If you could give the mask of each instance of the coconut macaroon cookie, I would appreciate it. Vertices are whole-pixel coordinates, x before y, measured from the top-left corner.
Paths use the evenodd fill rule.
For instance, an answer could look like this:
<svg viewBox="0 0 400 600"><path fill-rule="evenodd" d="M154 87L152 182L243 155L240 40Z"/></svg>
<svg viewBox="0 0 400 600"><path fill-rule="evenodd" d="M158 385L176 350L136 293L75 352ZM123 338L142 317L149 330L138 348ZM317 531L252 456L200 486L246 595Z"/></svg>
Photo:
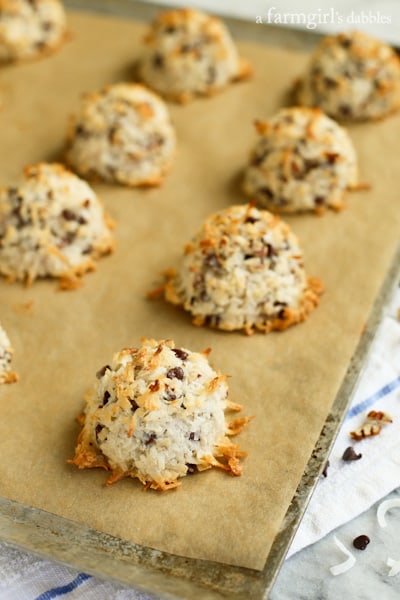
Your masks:
<svg viewBox="0 0 400 600"><path fill-rule="evenodd" d="M11 370L11 364L13 353L13 349L11 346L10 340L0 323L0 384L5 383L12 383L18 380L18 375Z"/></svg>
<svg viewBox="0 0 400 600"><path fill-rule="evenodd" d="M0 0L0 63L17 61L24 59L35 58L55 50L65 39L66 31L66 20L65 13L62 3L58 0Z"/></svg>
<svg viewBox="0 0 400 600"><path fill-rule="evenodd" d="M61 279L60 285L65 288L76 287L79 282L78 277L84 273L95 268L95 259L110 252L114 246L110 230L110 222L105 215L101 203L89 185L60 165L42 163L25 169L25 180L20 186L0 189L0 274L11 280L21 280L29 284L39 277L53 277Z"/></svg>
<svg viewBox="0 0 400 600"><path fill-rule="evenodd" d="M167 272L167 281L163 289L166 300L182 307L192 314L194 325L206 325L228 331L244 329L249 335L255 330L266 332L273 330L282 330L305 319L318 303L322 287L319 280L308 278L304 272L302 253L296 238L288 226L277 216L249 205L231 207L210 216L197 234L186 246L179 266Z"/></svg>
<svg viewBox="0 0 400 600"><path fill-rule="evenodd" d="M281 110L269 120L255 122L259 138L244 174L243 191L262 206L274 212L294 212L309 211L322 212L327 207L338 209L343 208L343 197L346 191L358 187L358 171L356 155L353 145L346 131L318 109L295 107Z"/></svg>
<svg viewBox="0 0 400 600"><path fill-rule="evenodd" d="M125 349L115 354L111 364L104 367L97 373L97 386L87 397L85 412L81 418L83 428L79 436L74 459L70 461L80 468L100 467L111 471L108 485L124 477L138 478L147 488L164 490L176 487L180 484L178 479L188 474L215 466L223 469L234 475L241 475L242 469L238 459L243 453L227 437L237 434L250 418L237 419L230 424L226 424L224 414L226 409L241 410L240 406L227 402L228 389L225 376L214 370L210 365L207 358L209 350L199 353L175 347L174 342L143 339L141 347Z"/></svg>
<svg viewBox="0 0 400 600"><path fill-rule="evenodd" d="M160 185L172 162L175 150L175 134L166 105L158 96L139 84L116 84L105 88L98 92L85 95L79 111L72 119L67 140L66 160L76 172L85 177L120 183L131 186L155 186Z"/></svg>
<svg viewBox="0 0 400 600"><path fill-rule="evenodd" d="M327 114L340 120L365 120L381 118L399 108L400 104L400 59L392 48L362 32L350 32L324 38L312 56L305 74L296 86L297 103L309 106L318 106Z"/></svg>
<svg viewBox="0 0 400 600"><path fill-rule="evenodd" d="M228 30L220 19L197 10L184 8L161 13L153 22L144 40L144 47L138 63L138 72L141 80L167 98L179 102L186 102L199 95L210 95L226 87L229 83L249 77L252 71L248 63L239 57L237 50Z"/></svg>

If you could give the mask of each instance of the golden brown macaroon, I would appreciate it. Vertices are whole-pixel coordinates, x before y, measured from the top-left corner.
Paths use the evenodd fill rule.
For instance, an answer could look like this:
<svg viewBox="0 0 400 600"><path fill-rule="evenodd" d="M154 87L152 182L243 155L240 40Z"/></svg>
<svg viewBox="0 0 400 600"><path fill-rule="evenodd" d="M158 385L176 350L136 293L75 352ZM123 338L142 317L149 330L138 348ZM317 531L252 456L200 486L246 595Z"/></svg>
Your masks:
<svg viewBox="0 0 400 600"><path fill-rule="evenodd" d="M0 0L0 63L4 63L37 58L55 51L66 38L66 17L63 5L59 0Z"/></svg>
<svg viewBox="0 0 400 600"><path fill-rule="evenodd" d="M344 198L348 190L359 189L357 156L352 142L346 130L316 108L294 107L280 110L277 114L265 121L257 121L256 126L259 136L244 174L243 190L250 199L256 200L259 205L274 212L289 213L312 211L321 215L327 208L338 210L344 206Z"/></svg>
<svg viewBox="0 0 400 600"><path fill-rule="evenodd" d="M101 91L85 95L77 112L72 118L67 137L66 161L80 176L131 186L157 186L161 184L173 161L176 143L175 134L167 107L162 99L141 84L121 83L105 87Z"/></svg>
<svg viewBox="0 0 400 600"><path fill-rule="evenodd" d="M180 486L179 479L189 474L215 467L223 469L232 475L242 475L240 457L245 454L228 438L239 433L250 418L239 418L230 423L225 422L225 410L240 410L241 406L228 402L227 377L214 370L208 362L209 349L201 353L178 347L170 340L143 339L140 348L129 348L115 354L111 363L102 368L97 374L97 383L94 390L87 397L85 412L81 420L83 427L78 440L74 459L70 461L80 468L102 468L112 472L107 483L111 484L125 477L137 478L147 488L166 490Z"/></svg>
<svg viewBox="0 0 400 600"><path fill-rule="evenodd" d="M167 99L179 102L187 102L198 96L211 95L221 90L232 82L248 78L253 73L249 63L239 57L238 52L227 28L220 19L197 10L185 8L162 12L152 23L145 37L142 53L138 62L138 72L140 79Z"/></svg>
<svg viewBox="0 0 400 600"><path fill-rule="evenodd" d="M379 119L397 110L400 105L400 59L391 47L363 32L355 31L324 38L316 49L311 58L305 73L297 84L295 92L297 103L307 106L317 106L333 118L340 120L359 121Z"/></svg>
<svg viewBox="0 0 400 600"><path fill-rule="evenodd" d="M182 307L191 314L195 325L206 325L226 331L243 330L249 335L257 330L265 333L275 330L282 330L305 319L318 304L322 286L319 280L307 277L304 269L302 252L295 236L288 225L279 218L264 210L260 210L251 205L230 207L208 217L199 231L186 246L178 267L168 270L166 283L160 291L168 302Z"/></svg>
<svg viewBox="0 0 400 600"><path fill-rule="evenodd" d="M22 281L29 284L38 278L50 277L59 278L62 289L72 289L80 285L80 278L84 273L95 269L97 259L113 251L114 243L111 231L112 224L107 216L99 199L87 183L59 164L42 163L25 169L23 182L19 185L0 189L0 274L12 281Z"/></svg>

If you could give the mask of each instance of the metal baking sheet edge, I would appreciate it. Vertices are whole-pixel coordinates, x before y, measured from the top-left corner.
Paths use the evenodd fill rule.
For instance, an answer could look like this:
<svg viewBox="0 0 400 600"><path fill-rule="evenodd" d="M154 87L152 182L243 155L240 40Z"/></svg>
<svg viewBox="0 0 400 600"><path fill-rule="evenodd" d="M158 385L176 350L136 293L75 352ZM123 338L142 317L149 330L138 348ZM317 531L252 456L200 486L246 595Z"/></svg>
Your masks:
<svg viewBox="0 0 400 600"><path fill-rule="evenodd" d="M50 513L0 497L0 538L21 548L97 576L133 586L146 592L155 593L165 600L217 600L226 597L239 600L266 600L311 497L337 435L360 377L385 307L400 279L400 245L396 252L391 266L375 302L366 326L307 466L262 571L247 569L214 562L181 557L128 542ZM314 46L317 34L264 25L262 29L253 23L223 17L237 38L263 42L265 38L265 28L268 28L268 43L304 50ZM66 0L67 8L108 14L148 21L161 7L154 4L146 4L132 0Z"/></svg>

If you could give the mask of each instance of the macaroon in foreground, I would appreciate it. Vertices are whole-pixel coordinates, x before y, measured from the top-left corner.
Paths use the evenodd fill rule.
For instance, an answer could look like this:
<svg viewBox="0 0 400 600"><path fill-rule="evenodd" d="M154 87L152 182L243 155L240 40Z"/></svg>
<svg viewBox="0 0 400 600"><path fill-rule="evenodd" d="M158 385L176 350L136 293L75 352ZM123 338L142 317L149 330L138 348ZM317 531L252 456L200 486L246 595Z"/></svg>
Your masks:
<svg viewBox="0 0 400 600"><path fill-rule="evenodd" d="M12 383L17 381L19 376L11 370L11 365L13 354L13 349L7 334L3 328L0 323L0 384L5 383Z"/></svg>
<svg viewBox="0 0 400 600"><path fill-rule="evenodd" d="M245 168L243 187L245 194L262 206L274 212L286 213L311 211L321 214L327 208L338 210L343 207L343 198L347 190L359 189L356 152L346 130L319 110L301 107L294 107L281 110L269 120L256 122L259 139L251 154L249 165Z"/></svg>
<svg viewBox="0 0 400 600"><path fill-rule="evenodd" d="M226 331L244 330L248 335L257 330L267 333L272 330L282 330L305 319L318 304L322 288L321 282L317 279L307 277L304 269L302 252L295 236L287 225L279 217L251 205L231 206L207 218L200 230L186 246L179 265L167 272L165 285L158 291L164 294L166 300L182 307L191 314L195 325L206 325Z"/></svg>
<svg viewBox="0 0 400 600"><path fill-rule="evenodd" d="M240 410L240 406L227 401L228 391L226 377L212 368L207 359L209 350L199 353L182 348L176 348L172 340L143 339L141 347L124 349L114 355L111 365L104 366L97 374L98 381L95 388L87 397L85 412L81 419L83 427L78 439L74 458L70 462L82 469L100 467L112 472L106 484L113 483L124 477L137 478L147 488L166 490L180 486L179 479L185 475L215 467L223 469L233 475L241 475L242 469L239 459L244 453L230 441L229 436L237 435L250 419L242 418L226 424L224 414L227 409Z"/></svg>
<svg viewBox="0 0 400 600"><path fill-rule="evenodd" d="M122 83L106 87L98 92L87 94L83 97L79 111L72 117L67 137L66 160L73 170L83 177L131 186L157 186L161 184L172 163L176 146L175 134L166 105L158 96L140 84L128 84Z"/></svg>
<svg viewBox="0 0 400 600"><path fill-rule="evenodd" d="M23 281L29 284L38 278L48 277L59 278L61 288L73 288L80 284L79 277L88 271L95 269L95 260L113 250L114 244L110 228L110 223L97 196L88 184L58 164L39 163L24 170L25 181L19 186L0 189L0 274L12 281Z"/></svg>
<svg viewBox="0 0 400 600"><path fill-rule="evenodd" d="M59 0L0 0L0 63L5 63L40 57L53 51L61 45L66 36L66 17L63 5Z"/></svg>
<svg viewBox="0 0 400 600"><path fill-rule="evenodd" d="M228 30L220 19L194 9L184 8L161 13L152 23L145 37L143 51L138 63L138 71L140 79L167 99L179 102L187 102L200 95L211 95L219 91L232 82L247 78L252 74L251 66L239 56L237 50Z"/></svg>
<svg viewBox="0 0 400 600"><path fill-rule="evenodd" d="M295 86L296 102L306 106L318 106L327 114L339 120L358 121L380 119L400 108L400 59L391 47L363 32L355 31L326 37L321 42L313 53L305 73Z"/></svg>

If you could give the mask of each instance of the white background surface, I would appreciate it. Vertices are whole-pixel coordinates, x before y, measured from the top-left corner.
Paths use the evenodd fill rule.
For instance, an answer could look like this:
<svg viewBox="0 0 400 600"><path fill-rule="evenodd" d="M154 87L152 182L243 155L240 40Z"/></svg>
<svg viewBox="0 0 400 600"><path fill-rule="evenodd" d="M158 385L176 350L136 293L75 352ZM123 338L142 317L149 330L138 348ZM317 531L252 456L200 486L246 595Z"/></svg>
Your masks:
<svg viewBox="0 0 400 600"><path fill-rule="evenodd" d="M271 595L272 600L398 600L400 596L400 575L388 578L387 556L400 560L400 510L391 513L391 526L386 530L379 529L376 519L376 506L335 531L338 538L350 549L353 537L362 534L369 534L371 543L364 552L358 552L356 567L341 576L333 578L328 568L344 559L333 544L333 533L306 549L301 551L285 563ZM333 9L336 16L357 15L371 11L377 17L377 12L389 19L391 23L377 24L372 22L359 25L350 23L345 27L338 21L317 27L315 31L324 32L358 28L400 46L400 0L270 0L155 0L160 4L171 4L198 7L210 12L241 17L253 21L259 16L266 19L269 8L274 8L272 15L301 12L307 15ZM43 561L0 543L0 600L29 600L50 589L69 584L77 576L74 572L47 561ZM66 599L95 600L144 600L145 596L139 595L132 590L117 588L108 583L103 583L90 579L72 593L60 595ZM400 498L400 489L391 496Z"/></svg>
<svg viewBox="0 0 400 600"><path fill-rule="evenodd" d="M316 31L323 32L342 31L346 29L362 29L380 38L400 46L400 0L251 0L155 0L159 4L197 7L210 12L216 12L222 15L235 16L255 21L257 16L267 17L269 8L274 17L288 13L303 13L309 20L313 19L312 14L328 13L330 18L332 10L334 14L334 22L323 25L318 25ZM374 16L378 19L378 12L381 21L385 16L385 21L390 20L390 23L381 24L370 22L359 24L355 24L356 17L361 18L363 12L368 18L371 22ZM343 17L343 23L339 23L339 16ZM304 25L297 25L298 28L304 28ZM295 15L292 20L296 20ZM289 16L288 20L293 17ZM349 22L345 23L348 18Z"/></svg>

